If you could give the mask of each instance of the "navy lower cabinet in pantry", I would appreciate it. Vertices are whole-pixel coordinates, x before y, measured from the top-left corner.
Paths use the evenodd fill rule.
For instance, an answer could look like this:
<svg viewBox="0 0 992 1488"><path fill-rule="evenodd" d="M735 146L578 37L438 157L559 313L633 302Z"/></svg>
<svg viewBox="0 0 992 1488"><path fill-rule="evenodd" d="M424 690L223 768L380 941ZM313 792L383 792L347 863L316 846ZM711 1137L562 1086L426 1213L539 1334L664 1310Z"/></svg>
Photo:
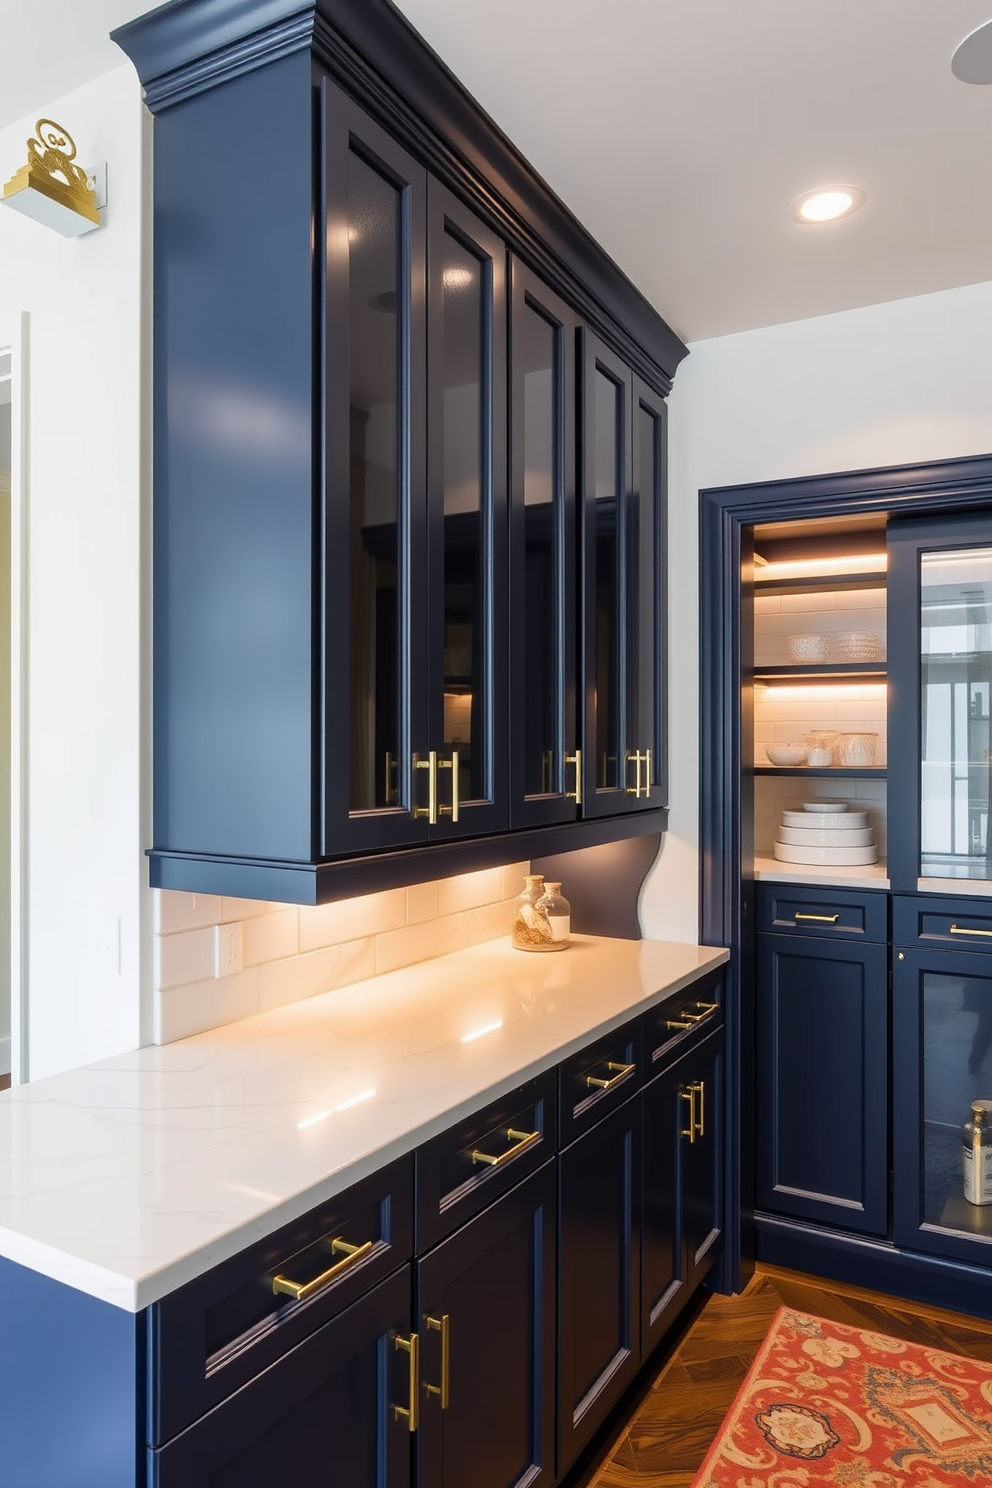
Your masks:
<svg viewBox="0 0 992 1488"><path fill-rule="evenodd" d="M761 883L758 894L756 1143L758 1204L761 1210L862 1233L886 1236L888 1224L888 964L886 895Z"/></svg>

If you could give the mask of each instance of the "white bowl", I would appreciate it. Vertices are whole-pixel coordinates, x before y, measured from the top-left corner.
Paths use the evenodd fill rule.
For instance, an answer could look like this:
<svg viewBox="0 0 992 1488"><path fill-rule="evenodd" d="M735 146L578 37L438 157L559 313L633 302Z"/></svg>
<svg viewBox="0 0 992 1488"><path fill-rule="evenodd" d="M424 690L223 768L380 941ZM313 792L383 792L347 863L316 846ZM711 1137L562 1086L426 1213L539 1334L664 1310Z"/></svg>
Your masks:
<svg viewBox="0 0 992 1488"><path fill-rule="evenodd" d="M830 866L861 866L871 864L877 861L877 846L867 846L845 847L817 847L797 846L775 842L774 847L774 856L777 860L794 863Z"/></svg>
<svg viewBox="0 0 992 1488"><path fill-rule="evenodd" d="M804 764L807 756L806 746L790 742L789 743L771 744L765 745L765 753L771 764L778 766L795 766Z"/></svg>
<svg viewBox="0 0 992 1488"><path fill-rule="evenodd" d="M787 636L786 641L787 655L791 661L803 663L822 663L828 660L831 643L830 635L805 633Z"/></svg>
<svg viewBox="0 0 992 1488"><path fill-rule="evenodd" d="M802 811L782 810L782 826L803 829L821 828L827 830L846 830L864 829L870 825L867 811L850 811L843 813L817 813Z"/></svg>
<svg viewBox="0 0 992 1488"><path fill-rule="evenodd" d="M803 811L813 813L839 813L848 811L848 803L840 802L820 801L803 803Z"/></svg>
<svg viewBox="0 0 992 1488"><path fill-rule="evenodd" d="M842 829L833 828L795 828L782 825L779 829L779 842L796 846L819 847L871 846L874 840L872 827Z"/></svg>

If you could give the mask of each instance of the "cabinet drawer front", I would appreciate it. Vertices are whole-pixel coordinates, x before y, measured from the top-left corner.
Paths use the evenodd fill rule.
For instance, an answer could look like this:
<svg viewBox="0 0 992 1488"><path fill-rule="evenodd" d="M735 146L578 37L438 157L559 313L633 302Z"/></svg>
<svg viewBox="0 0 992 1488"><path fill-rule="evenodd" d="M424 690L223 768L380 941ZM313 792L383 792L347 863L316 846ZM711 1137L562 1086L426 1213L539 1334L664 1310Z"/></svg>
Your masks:
<svg viewBox="0 0 992 1488"><path fill-rule="evenodd" d="M404 1267L197 1423L160 1449L147 1452L149 1488L271 1488L320 1483L328 1488L410 1488L410 1434L408 1424L392 1407L408 1408L410 1384L409 1357L390 1342L410 1331L410 1267Z"/></svg>
<svg viewBox="0 0 992 1488"><path fill-rule="evenodd" d="M563 1062L559 1068L559 1145L563 1148L625 1101L638 1090L643 1080L641 1032L639 1022L635 1020L604 1036Z"/></svg>
<svg viewBox="0 0 992 1488"><path fill-rule="evenodd" d="M648 1080L659 1071L661 1061L681 1056L685 1044L697 1031L704 1036L723 1021L723 972L722 968L695 981L645 1013L642 1018L646 1074Z"/></svg>
<svg viewBox="0 0 992 1488"><path fill-rule="evenodd" d="M556 1151L555 1074L553 1070L519 1087L425 1144L416 1153L417 1211L416 1252L423 1253L545 1162Z"/></svg>
<svg viewBox="0 0 992 1488"><path fill-rule="evenodd" d="M150 1309L150 1351L156 1363L149 1421L149 1445L164 1443L302 1341L413 1255L413 1157L407 1156L348 1189L166 1297Z"/></svg>
<svg viewBox="0 0 992 1488"><path fill-rule="evenodd" d="M955 899L935 896L898 896L893 898L893 944L901 946L938 943L950 949L992 954L992 900L969 896Z"/></svg>
<svg viewBox="0 0 992 1488"><path fill-rule="evenodd" d="M885 893L786 885L758 884L758 930L842 938L856 937L868 941L882 943L887 939L887 897Z"/></svg>

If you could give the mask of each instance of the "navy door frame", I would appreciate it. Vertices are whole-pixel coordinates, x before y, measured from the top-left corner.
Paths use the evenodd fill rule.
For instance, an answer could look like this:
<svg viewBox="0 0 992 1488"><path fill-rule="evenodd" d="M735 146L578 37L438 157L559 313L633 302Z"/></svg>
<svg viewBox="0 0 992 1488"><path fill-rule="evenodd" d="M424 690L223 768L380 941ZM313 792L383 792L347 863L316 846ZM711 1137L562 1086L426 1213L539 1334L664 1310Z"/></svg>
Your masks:
<svg viewBox="0 0 992 1488"><path fill-rule="evenodd" d="M743 774L753 766L750 687L745 693L745 658L752 654L750 609L741 602L750 592L751 528L755 523L873 513L902 516L961 515L992 504L992 454L701 490L699 494L700 722L700 943L730 948L726 987L726 1245L714 1284L723 1291L737 1291L754 1269L754 896L751 793L742 789Z"/></svg>

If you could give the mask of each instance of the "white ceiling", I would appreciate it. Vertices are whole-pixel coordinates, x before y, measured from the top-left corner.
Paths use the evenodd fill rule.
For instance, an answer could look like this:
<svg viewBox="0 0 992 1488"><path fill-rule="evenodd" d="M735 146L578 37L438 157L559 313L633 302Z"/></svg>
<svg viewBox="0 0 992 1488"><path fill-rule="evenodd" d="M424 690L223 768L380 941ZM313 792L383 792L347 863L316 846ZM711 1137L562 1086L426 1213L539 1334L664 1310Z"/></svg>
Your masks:
<svg viewBox="0 0 992 1488"><path fill-rule="evenodd" d="M992 16L992 0L500 0L401 0L400 8L678 333L692 340L992 279L992 87L961 84L950 73L950 55L963 37ZM121 55L107 39L109 28L149 8L142 0L46 0L44 26L26 0L0 0L0 127L115 66ZM838 181L855 183L867 193L866 205L850 219L821 227L800 226L789 217L790 202L809 187Z"/></svg>

